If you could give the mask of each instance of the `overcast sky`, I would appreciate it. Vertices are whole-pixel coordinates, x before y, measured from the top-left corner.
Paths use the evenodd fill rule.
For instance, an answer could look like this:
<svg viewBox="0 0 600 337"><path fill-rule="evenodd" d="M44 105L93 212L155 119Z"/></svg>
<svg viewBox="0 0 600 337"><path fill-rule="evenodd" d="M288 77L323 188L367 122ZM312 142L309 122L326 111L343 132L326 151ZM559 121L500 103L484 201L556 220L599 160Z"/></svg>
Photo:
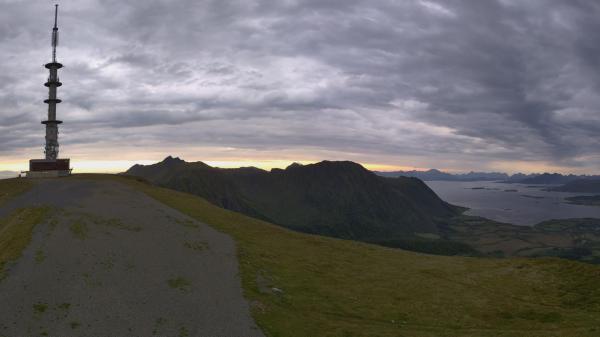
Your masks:
<svg viewBox="0 0 600 337"><path fill-rule="evenodd" d="M438 168L454 170L545 171L600 173L600 94L600 1L507 0L433 1L372 0L238 1L214 0L60 0L59 24L61 35L58 57L62 61L59 118L66 122L60 127L61 157L71 157L79 170L118 170L134 162L152 162L169 155L226 166L256 164L265 167L325 159L358 161L372 168ZM45 118L47 89L43 85L48 74L41 64L49 62L53 1L0 0L0 170L25 168L28 158L43 156L44 128L39 122Z"/></svg>

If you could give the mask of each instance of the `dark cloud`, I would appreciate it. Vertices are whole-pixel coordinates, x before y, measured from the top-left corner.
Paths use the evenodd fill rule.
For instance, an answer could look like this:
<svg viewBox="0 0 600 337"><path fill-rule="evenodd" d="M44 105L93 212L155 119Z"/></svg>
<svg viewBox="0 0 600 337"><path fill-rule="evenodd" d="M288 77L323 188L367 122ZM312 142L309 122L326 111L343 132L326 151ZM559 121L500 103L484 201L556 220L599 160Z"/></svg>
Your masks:
<svg viewBox="0 0 600 337"><path fill-rule="evenodd" d="M487 1L467 0L432 1L304 0L275 1L165 0L125 1L107 0L65 1L61 1L61 45L58 56L65 65L60 93L65 102L58 109L64 124L63 148L84 144L88 147L153 144L166 153L197 145L262 150L328 151L395 165L436 166L469 169L488 168L496 162L524 161L593 172L599 160L600 96L600 5L590 1L533 0L528 2L508 0ZM0 55L4 61L0 84L0 113L3 117L0 154L9 156L39 145L40 126L34 122L43 119L45 108L40 102L45 95L43 63L49 58L49 32L52 6L48 1L3 1L0 23Z"/></svg>

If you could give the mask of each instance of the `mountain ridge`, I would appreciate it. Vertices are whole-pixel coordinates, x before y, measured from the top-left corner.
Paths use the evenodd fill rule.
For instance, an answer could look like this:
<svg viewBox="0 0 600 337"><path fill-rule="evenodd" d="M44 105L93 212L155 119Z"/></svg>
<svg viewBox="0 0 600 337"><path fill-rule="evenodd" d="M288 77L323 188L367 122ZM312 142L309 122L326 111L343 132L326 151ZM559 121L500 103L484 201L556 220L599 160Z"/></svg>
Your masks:
<svg viewBox="0 0 600 337"><path fill-rule="evenodd" d="M506 173L498 172L477 172L473 171L466 173L461 173L455 174L442 171L438 169L431 169L423 171L414 170L406 171L391 171L387 172L379 171L373 171L378 175L386 177L397 177L402 176L411 177L415 177L425 181L461 181L465 182L476 181L497 181L506 183L537 184L543 185L548 184L563 184L580 179L600 179L600 176L594 175L575 175L571 174L565 175L558 173L533 173L529 174L517 173L510 175Z"/></svg>
<svg viewBox="0 0 600 337"><path fill-rule="evenodd" d="M460 214L465 209L445 203L420 179L407 177L392 178L380 177L358 164L348 161L323 161L315 164L303 165L295 163L284 169L273 169L269 171L251 167L232 169L214 168L202 162L187 162L170 156L155 165L135 165L124 174L143 178L155 184L198 195L221 207L239 212L289 228L303 232L371 242L411 236L417 233L438 233L440 223Z"/></svg>
<svg viewBox="0 0 600 337"><path fill-rule="evenodd" d="M431 169L424 171L413 170L409 171L393 171L389 172L375 171L376 174L386 177L396 177L403 176L419 178L419 179L427 181L493 181L510 179L509 175L505 173L495 172L476 172L472 171L468 173L458 174L447 173L437 169Z"/></svg>

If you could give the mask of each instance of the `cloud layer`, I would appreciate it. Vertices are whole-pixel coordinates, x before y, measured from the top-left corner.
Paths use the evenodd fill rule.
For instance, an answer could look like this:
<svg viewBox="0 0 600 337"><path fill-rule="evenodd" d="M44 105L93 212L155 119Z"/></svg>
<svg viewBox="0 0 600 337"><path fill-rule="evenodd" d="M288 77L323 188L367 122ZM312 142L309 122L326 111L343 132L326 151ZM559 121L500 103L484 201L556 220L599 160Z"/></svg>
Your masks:
<svg viewBox="0 0 600 337"><path fill-rule="evenodd" d="M63 62L60 115L65 122L60 139L64 155L88 159L108 158L115 160L157 159L168 154L183 154L193 160L224 159L350 159L368 163L404 166L473 169L536 170L551 169L598 173L600 137L600 95L600 5L592 1L531 0L466 1L326 0L285 1L159 0L130 1L102 0L61 1L59 61ZM25 159L42 151L45 89L42 85L47 75L40 65L50 60L51 1L0 0L0 55L4 61L0 78L0 157Z"/></svg>

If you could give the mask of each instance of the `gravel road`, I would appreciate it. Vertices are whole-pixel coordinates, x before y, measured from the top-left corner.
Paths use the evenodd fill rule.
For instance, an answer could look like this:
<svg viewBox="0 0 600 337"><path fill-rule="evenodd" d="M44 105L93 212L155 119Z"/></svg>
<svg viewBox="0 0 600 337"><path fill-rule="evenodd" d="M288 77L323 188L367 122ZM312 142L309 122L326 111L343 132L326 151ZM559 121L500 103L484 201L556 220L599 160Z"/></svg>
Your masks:
<svg viewBox="0 0 600 337"><path fill-rule="evenodd" d="M52 214L45 222L36 227L32 241L19 260L8 266L8 277L0 282L0 336L189 336L212 337L251 337L263 335L250 316L248 302L243 298L234 243L231 238L168 207L129 187L116 182L78 179L39 180L33 189L0 208L0 216L5 216L18 207L48 205L53 207Z"/></svg>

